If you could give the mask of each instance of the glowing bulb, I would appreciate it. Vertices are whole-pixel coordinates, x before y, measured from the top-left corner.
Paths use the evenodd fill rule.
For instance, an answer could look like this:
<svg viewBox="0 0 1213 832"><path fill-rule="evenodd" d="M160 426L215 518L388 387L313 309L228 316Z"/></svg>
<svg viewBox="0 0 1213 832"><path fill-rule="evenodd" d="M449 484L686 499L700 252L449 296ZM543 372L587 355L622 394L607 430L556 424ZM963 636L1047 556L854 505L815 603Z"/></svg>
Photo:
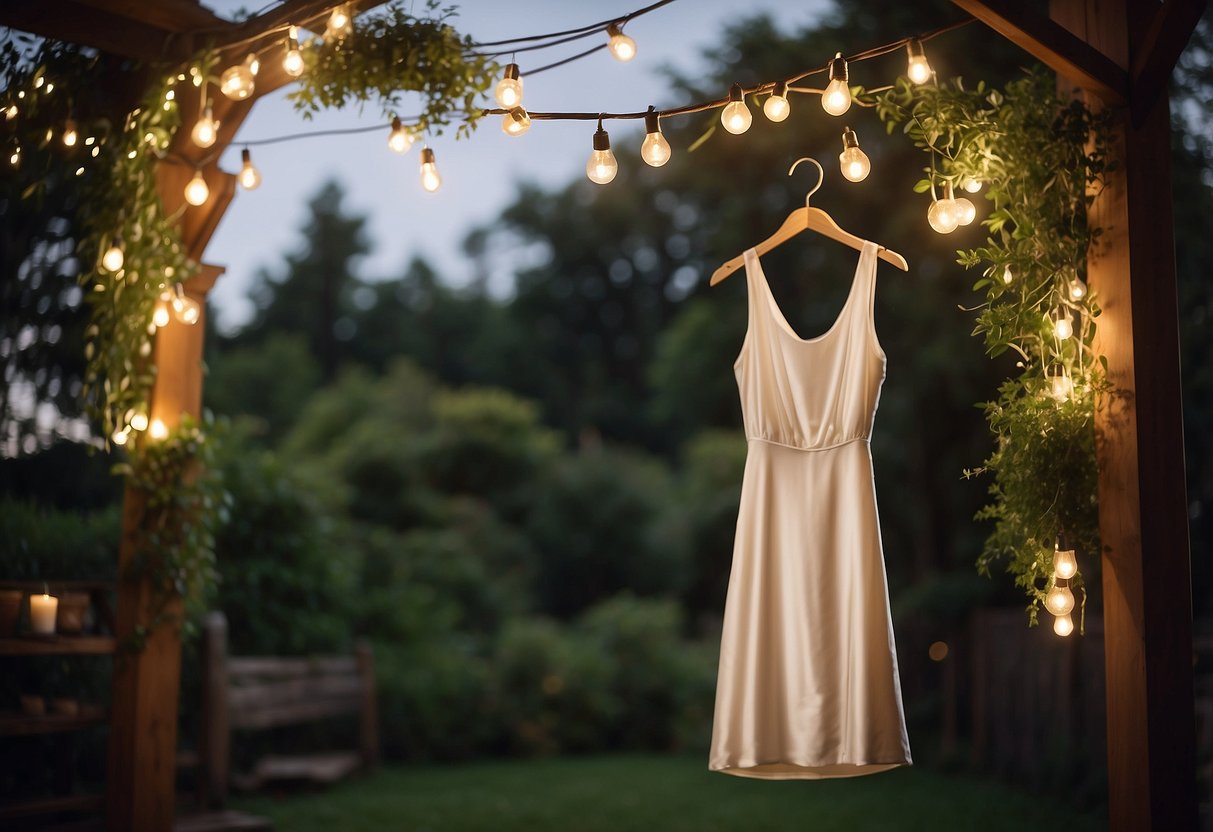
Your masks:
<svg viewBox="0 0 1213 832"><path fill-rule="evenodd" d="M1073 632L1074 628L1072 617L1068 614L1056 617L1054 623L1054 632L1061 637L1067 637Z"/></svg>
<svg viewBox="0 0 1213 832"><path fill-rule="evenodd" d="M623 33L617 24L608 24L607 31L609 37L608 48L616 59L622 62L630 61L635 57L637 50L635 40Z"/></svg>
<svg viewBox="0 0 1213 832"><path fill-rule="evenodd" d="M65 121L64 131L62 135L62 142L67 147L73 147L77 144L79 136L76 123L73 119L70 118Z"/></svg>
<svg viewBox="0 0 1213 832"><path fill-rule="evenodd" d="M1069 315L1064 311L1059 311L1053 322L1054 334L1060 340L1065 340L1069 338L1073 335L1073 327Z"/></svg>
<svg viewBox="0 0 1213 832"><path fill-rule="evenodd" d="M220 78L220 88L224 95L233 100L245 100L253 93L255 86L255 71L252 67L256 61L255 55L249 55L243 63L232 66L223 72Z"/></svg>
<svg viewBox="0 0 1213 832"><path fill-rule="evenodd" d="M665 165L672 156L672 149L660 129L659 115L651 108L645 117L646 129L646 135L641 146L641 157L649 166L658 167Z"/></svg>
<svg viewBox="0 0 1213 832"><path fill-rule="evenodd" d="M180 284L178 284L176 293L172 298L171 304L176 318L181 322L188 325L195 325L200 318L201 310L199 303L185 294Z"/></svg>
<svg viewBox="0 0 1213 832"><path fill-rule="evenodd" d="M436 166L434 150L424 147L421 152L420 178L423 188L428 192L434 193L440 188L442 180Z"/></svg>
<svg viewBox="0 0 1213 832"><path fill-rule="evenodd" d="M1073 609L1075 605L1075 598L1068 586L1068 582L1063 579L1059 582L1055 580L1054 585L1046 595L1044 605L1049 612L1056 616L1068 615Z"/></svg>
<svg viewBox="0 0 1213 832"><path fill-rule="evenodd" d="M518 65L511 63L506 66L503 77L495 87L495 99L502 108L509 109L519 106L522 102L523 86Z"/></svg>
<svg viewBox="0 0 1213 832"><path fill-rule="evenodd" d="M9 158L10 164L13 167L19 167L21 159L21 150L20 146L15 146Z"/></svg>
<svg viewBox="0 0 1213 832"><path fill-rule="evenodd" d="M209 188L202 175L200 170L196 170L194 175L187 184L184 191L184 198L190 205L197 206L203 205L209 199Z"/></svg>
<svg viewBox="0 0 1213 832"><path fill-rule="evenodd" d="M525 133L530 129L531 123L531 119L526 110L521 107L514 107L503 115L502 129L507 135L514 136L519 136Z"/></svg>
<svg viewBox="0 0 1213 832"><path fill-rule="evenodd" d="M752 124L752 116L744 100L744 93L740 85L735 83L730 90L730 103L723 108L721 115L721 123L727 131L733 134L740 134L746 132Z"/></svg>
<svg viewBox="0 0 1213 832"><path fill-rule="evenodd" d="M829 63L829 74L830 80L822 96L822 105L824 110L831 115L840 116L848 110L851 104L851 95L848 83L848 73L847 62L839 52Z"/></svg>
<svg viewBox="0 0 1213 832"><path fill-rule="evenodd" d="M332 38L341 39L346 37L352 33L352 19L347 6L343 4L335 8L331 14L328 22L325 34L325 38Z"/></svg>
<svg viewBox="0 0 1213 832"><path fill-rule="evenodd" d="M121 239L115 236L107 250L104 253L101 260L102 265L108 272L116 272L123 268L124 260L124 254L121 244Z"/></svg>
<svg viewBox="0 0 1213 832"><path fill-rule="evenodd" d="M130 418L130 426L133 430L142 432L148 428L149 421L147 415L141 412L137 412Z"/></svg>
<svg viewBox="0 0 1213 832"><path fill-rule="evenodd" d="M1084 298L1087 293L1087 286L1080 278L1076 277L1068 283L1068 292L1071 300L1078 301Z"/></svg>
<svg viewBox="0 0 1213 832"><path fill-rule="evenodd" d="M790 105L787 98L787 83L782 81L777 83L774 90L764 103L763 108L764 115L772 122L782 122L790 115Z"/></svg>
<svg viewBox="0 0 1213 832"><path fill-rule="evenodd" d="M18 114L18 108L16 104L10 104L8 108L6 108L5 115L7 120L11 120L15 118Z"/></svg>
<svg viewBox="0 0 1213 832"><path fill-rule="evenodd" d="M1014 276L1010 265L1006 265L1003 272L1002 279L1005 285L1009 285L1012 283Z"/></svg>
<svg viewBox="0 0 1213 832"><path fill-rule="evenodd" d="M118 446L123 446L128 442L129 430L127 429L122 429L114 432L111 437L111 441Z"/></svg>
<svg viewBox="0 0 1213 832"><path fill-rule="evenodd" d="M957 214L958 220L958 224L962 226L967 226L975 220L976 210L974 204L968 199L964 197L954 198L954 208Z"/></svg>
<svg viewBox="0 0 1213 832"><path fill-rule="evenodd" d="M205 108L202 115L195 124L191 132L191 139L198 148L209 148L216 142L219 123L214 119L212 107L209 103Z"/></svg>
<svg viewBox="0 0 1213 832"><path fill-rule="evenodd" d="M615 178L618 170L618 164L610 148L609 134L604 130L600 123L593 137L593 150L587 163L586 168L587 177L597 184L607 184Z"/></svg>
<svg viewBox="0 0 1213 832"><path fill-rule="evenodd" d="M261 184L262 178L260 173L252 164L249 150L245 148L241 151L242 161L242 167L238 179L241 186L245 189L250 191L255 189Z"/></svg>
<svg viewBox="0 0 1213 832"><path fill-rule="evenodd" d="M299 77L305 69L305 63L298 42L298 27L293 25L289 27L285 54L283 60L283 70L292 77Z"/></svg>
<svg viewBox="0 0 1213 832"><path fill-rule="evenodd" d="M852 182L859 182L865 179L870 171L870 160L859 146L856 134L851 128L846 127L842 136L843 150L839 157L841 172L846 179Z"/></svg>
<svg viewBox="0 0 1213 832"><path fill-rule="evenodd" d="M1068 401L1073 389L1072 380L1062 365L1052 365L1046 374L1049 385L1049 395L1058 402Z"/></svg>
<svg viewBox="0 0 1213 832"><path fill-rule="evenodd" d="M1059 548L1054 551L1053 561L1055 576L1068 581L1077 573L1076 552L1071 549L1061 549Z"/></svg>
<svg viewBox="0 0 1213 832"><path fill-rule="evenodd" d="M166 326L170 320L170 314L168 304L165 298L163 297L158 300L152 316L152 322L154 326L158 328Z"/></svg>
<svg viewBox="0 0 1213 832"><path fill-rule="evenodd" d="M414 136L404 127L399 117L393 117L388 141L388 145L390 149L399 154L404 154L411 148L415 140Z"/></svg>
<svg viewBox="0 0 1213 832"><path fill-rule="evenodd" d="M979 180L969 177L967 177L962 180L961 185L962 189L969 193L977 193L982 189L983 183Z"/></svg>
<svg viewBox="0 0 1213 832"><path fill-rule="evenodd" d="M915 84L923 84L930 80L933 75L932 69L926 58L921 41L915 38L907 42L908 55L907 77Z"/></svg>
<svg viewBox="0 0 1213 832"><path fill-rule="evenodd" d="M160 419L156 418L150 422L149 434L153 440L162 440L168 437L169 433L167 425Z"/></svg>
<svg viewBox="0 0 1213 832"><path fill-rule="evenodd" d="M927 215L930 226L938 233L947 234L955 230L959 226L958 218L951 199L944 198L932 202Z"/></svg>

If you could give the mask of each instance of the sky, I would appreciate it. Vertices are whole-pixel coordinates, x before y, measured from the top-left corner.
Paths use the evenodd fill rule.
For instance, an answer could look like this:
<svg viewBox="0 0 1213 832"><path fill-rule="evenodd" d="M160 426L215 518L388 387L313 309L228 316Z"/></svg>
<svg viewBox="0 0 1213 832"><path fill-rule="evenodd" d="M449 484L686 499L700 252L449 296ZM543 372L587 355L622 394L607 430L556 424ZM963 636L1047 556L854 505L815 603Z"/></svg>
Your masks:
<svg viewBox="0 0 1213 832"><path fill-rule="evenodd" d="M360 135L314 138L249 149L264 181L256 191L239 190L205 253L205 262L225 266L227 271L210 294L222 330L236 329L254 311L248 294L259 268L277 269L285 253L298 247L309 200L329 179L337 179L347 191L346 209L366 216L373 252L356 266L359 275L367 279L400 277L412 256L423 256L453 286L468 282L472 270L461 249L462 238L474 227L490 223L512 202L520 181L556 187L584 174L595 124L588 122L536 122L524 137L505 137L496 118L486 118L470 139L455 140L453 129L429 140L444 182L437 194L421 190L418 174L420 141L403 157L388 150L386 130ZM591 39L518 57L524 78L524 105L533 110L634 111L677 104L661 71L666 66L693 73L705 48L717 43L724 28L738 17L738 0L680 0L630 22L625 31L637 41L637 58L622 64L604 50L572 64L527 78L526 67L545 64L586 49ZM459 0L455 28L481 42L576 28L630 12L647 4L644 0L604 0L592 3L563 0ZM384 121L379 109L325 111L307 123L286 99L287 88L259 100L220 162L225 171L239 171L241 142L311 130L373 125ZM828 14L831 0L750 0L744 4L745 14L768 13L783 29L796 30ZM612 136L619 165L643 165L637 150ZM246 4L232 0L203 0L203 4L226 18ZM633 136L639 127L630 124L619 132Z"/></svg>

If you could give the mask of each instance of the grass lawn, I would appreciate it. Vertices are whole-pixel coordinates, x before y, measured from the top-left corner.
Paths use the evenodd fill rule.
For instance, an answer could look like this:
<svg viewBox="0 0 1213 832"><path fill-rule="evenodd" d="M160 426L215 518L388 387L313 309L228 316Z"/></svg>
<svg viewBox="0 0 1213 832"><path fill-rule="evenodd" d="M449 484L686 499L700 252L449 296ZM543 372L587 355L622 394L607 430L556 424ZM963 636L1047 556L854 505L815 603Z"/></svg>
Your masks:
<svg viewBox="0 0 1213 832"><path fill-rule="evenodd" d="M756 781L709 773L702 757L620 756L489 762L449 766L389 767L324 792L283 797L257 797L238 801L239 808L272 817L280 832L360 832L364 830L401 830L407 832L460 832L467 829L506 832L784 832L792 830L911 832L918 829L931 832L1065 829L1070 832L1104 829L1102 820L1072 812L1057 804L992 782L911 768L853 779L822 781Z"/></svg>

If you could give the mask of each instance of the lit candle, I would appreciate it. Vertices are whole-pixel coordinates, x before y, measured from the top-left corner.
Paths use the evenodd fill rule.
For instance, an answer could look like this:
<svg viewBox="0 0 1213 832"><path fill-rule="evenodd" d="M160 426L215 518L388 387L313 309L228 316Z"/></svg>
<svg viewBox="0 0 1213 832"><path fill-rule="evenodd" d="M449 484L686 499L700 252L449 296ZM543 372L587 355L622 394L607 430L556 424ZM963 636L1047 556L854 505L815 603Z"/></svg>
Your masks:
<svg viewBox="0 0 1213 832"><path fill-rule="evenodd" d="M53 635L55 631L56 618L58 605L58 598L45 593L40 596L30 595L30 620L33 633L41 635Z"/></svg>

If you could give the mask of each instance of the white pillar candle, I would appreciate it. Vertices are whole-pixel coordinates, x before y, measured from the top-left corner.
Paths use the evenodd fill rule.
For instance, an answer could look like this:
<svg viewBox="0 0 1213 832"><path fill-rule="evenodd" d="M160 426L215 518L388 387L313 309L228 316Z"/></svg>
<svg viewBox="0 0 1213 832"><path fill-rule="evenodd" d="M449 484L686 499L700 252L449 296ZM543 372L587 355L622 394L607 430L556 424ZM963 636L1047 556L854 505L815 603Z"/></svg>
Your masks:
<svg viewBox="0 0 1213 832"><path fill-rule="evenodd" d="M41 635L53 635L55 632L58 598L45 593L41 595L30 595L30 622L33 633Z"/></svg>

